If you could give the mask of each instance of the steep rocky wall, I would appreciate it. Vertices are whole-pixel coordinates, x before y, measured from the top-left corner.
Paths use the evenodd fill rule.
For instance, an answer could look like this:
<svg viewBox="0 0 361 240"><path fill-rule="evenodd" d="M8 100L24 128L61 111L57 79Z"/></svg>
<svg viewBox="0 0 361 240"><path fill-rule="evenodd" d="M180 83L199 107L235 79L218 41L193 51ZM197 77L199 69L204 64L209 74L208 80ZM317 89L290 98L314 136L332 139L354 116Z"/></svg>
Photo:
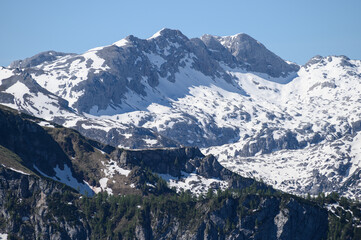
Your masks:
<svg viewBox="0 0 361 240"><path fill-rule="evenodd" d="M291 239L303 240L310 239L326 239L328 227L327 222L327 211L314 206L298 202L293 198L285 199L274 197L262 197L250 195L243 200L230 198L224 199L219 206L215 208L205 203L194 206L197 210L196 217L198 213L203 217L196 219L188 219L186 224L182 218L178 218L171 214L165 213L161 215L156 212L151 212L144 215L148 216L141 224L137 225L135 233L137 239L207 239L211 240L222 239L282 239L286 240Z"/></svg>
<svg viewBox="0 0 361 240"><path fill-rule="evenodd" d="M49 239L53 240L68 239L88 239L90 230L86 222L76 210L69 205L61 210L73 215L78 219L74 220L70 220L66 217L60 215L53 211L54 207L49 206L49 199L56 195L62 195L68 192L75 193L71 189L62 184L32 175L25 175L0 167L0 222L2 223L0 226L1 232L7 233L11 236L18 236L27 239Z"/></svg>

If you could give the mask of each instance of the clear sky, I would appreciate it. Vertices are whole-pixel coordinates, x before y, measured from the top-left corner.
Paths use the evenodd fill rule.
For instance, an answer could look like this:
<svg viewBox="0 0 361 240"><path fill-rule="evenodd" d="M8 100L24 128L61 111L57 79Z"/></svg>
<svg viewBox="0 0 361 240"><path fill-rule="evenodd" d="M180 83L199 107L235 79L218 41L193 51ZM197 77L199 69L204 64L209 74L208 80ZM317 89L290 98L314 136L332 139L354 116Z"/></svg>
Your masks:
<svg viewBox="0 0 361 240"><path fill-rule="evenodd" d="M91 48L110 44L129 35L134 35L141 38L148 38L163 27L181 30L189 38L198 37L204 34L223 35L232 35L242 32L250 35L262 43L272 51L284 59L303 64L315 55L345 55L353 59L361 59L361 0L305 0L301 1L287 0L224 0L220 1L186 0L177 1L167 0L105 0L101 1L85 0L64 0L60 1L44 0L0 0L0 66L7 66L14 60L32 56L42 51L51 50L66 52L81 53Z"/></svg>

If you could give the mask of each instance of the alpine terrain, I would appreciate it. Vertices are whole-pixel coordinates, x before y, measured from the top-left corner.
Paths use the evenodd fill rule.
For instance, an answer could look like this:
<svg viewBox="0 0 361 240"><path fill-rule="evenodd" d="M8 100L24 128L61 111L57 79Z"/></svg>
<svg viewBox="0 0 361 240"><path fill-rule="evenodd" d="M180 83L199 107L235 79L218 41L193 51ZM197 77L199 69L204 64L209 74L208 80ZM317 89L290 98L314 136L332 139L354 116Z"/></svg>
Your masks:
<svg viewBox="0 0 361 240"><path fill-rule="evenodd" d="M15 233L13 237L53 239L306 239L356 239L361 236L360 205L356 202L361 196L361 60L350 60L345 56L314 56L304 67L282 59L250 36L242 33L224 37L208 35L190 39L179 31L164 28L146 40L131 35L110 45L91 49L82 54L47 51L26 59L14 61L7 67L0 67L0 213L0 232ZM77 218L61 213L59 205L77 212Z"/></svg>

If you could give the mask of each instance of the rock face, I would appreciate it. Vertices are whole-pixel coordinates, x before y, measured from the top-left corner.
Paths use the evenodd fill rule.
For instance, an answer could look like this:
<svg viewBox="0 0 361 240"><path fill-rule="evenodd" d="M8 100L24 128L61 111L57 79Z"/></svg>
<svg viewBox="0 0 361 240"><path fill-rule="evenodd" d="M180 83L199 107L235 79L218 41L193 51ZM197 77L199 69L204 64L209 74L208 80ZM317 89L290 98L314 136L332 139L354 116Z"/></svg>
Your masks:
<svg viewBox="0 0 361 240"><path fill-rule="evenodd" d="M95 54L104 61L102 65L106 69L98 73L90 71L86 80L71 90L77 92L82 90L83 94L76 101L73 107L80 112L92 113L101 112L111 106L113 106L115 112L124 112L126 103L132 109L144 109L148 103L139 101L140 104L128 101L126 95L134 93L144 98L150 97L147 88L160 88L162 77L173 84L176 80L176 75L180 69L188 66L197 71L207 76L218 77L222 76L226 79L230 79L230 76L220 67L218 62L211 58L207 49L203 42L198 39L189 39L178 30L164 29L158 33L158 36L147 40L140 39L131 35L121 41L123 43L116 43L98 50ZM161 92L161 98L155 101L166 102L167 92ZM117 110L121 105L124 110Z"/></svg>
<svg viewBox="0 0 361 240"><path fill-rule="evenodd" d="M27 68L36 66L45 62L50 62L55 60L60 57L68 55L74 55L72 54L64 53L60 52L50 51L45 51L47 52L42 52L32 57L24 59L25 60L18 60L11 63L9 67L12 68Z"/></svg>
<svg viewBox="0 0 361 240"><path fill-rule="evenodd" d="M295 64L289 64L276 55L270 51L262 44L248 35L246 34L236 34L238 35L224 37L220 37L208 35L205 35L201 38L209 48L215 51L220 52L219 59L227 58L227 62L234 62L227 53L221 46L225 47L236 59L240 63L244 65L248 71L258 72L261 73L265 73L273 77L282 77L286 76L290 73L295 72L299 70L299 66ZM216 41L219 43L221 44L217 44Z"/></svg>
<svg viewBox="0 0 361 240"><path fill-rule="evenodd" d="M0 122L1 126L0 131L0 145L19 155L23 159L25 166L31 170L36 171L36 167L49 176L55 175L54 168L57 166L64 167L64 164L71 166L71 163L66 155L60 147L42 127L31 121L23 119L20 114L5 108L0 110Z"/></svg>
<svg viewBox="0 0 361 240"><path fill-rule="evenodd" d="M115 158L119 159L120 164L126 166L138 166L143 165L151 169L152 171L160 173L169 174L176 176L180 176L182 171L190 159L197 159L205 157L198 148L187 148L165 149L160 149L136 151L126 150L120 150L115 153Z"/></svg>
<svg viewBox="0 0 361 240"><path fill-rule="evenodd" d="M61 184L31 175L26 175L19 173L0 167L0 182L1 186L0 191L0 220L7 223L1 226L1 231L7 233L11 236L19 236L26 239L50 239L54 240L59 239L89 239L90 230L85 219L80 216L74 208L68 206L62 211L72 211L72 214L77 215L75 220L66 217L62 217L53 212L53 206L49 206L49 199L56 195L61 195L70 190L66 188Z"/></svg>
<svg viewBox="0 0 361 240"><path fill-rule="evenodd" d="M210 208L207 201L198 203L193 207L197 209L198 219L187 219L174 215L170 212L161 214L150 209L143 211L144 217L142 221L136 222L135 239L248 239L252 238L259 239L324 239L327 232L327 212L317 207L299 202L292 198L285 200L275 197L262 197L255 195L250 195L241 201L233 198L225 198L219 206ZM54 201L59 194L64 194L68 190L57 183L34 176L25 175L0 167L0 183L2 187L0 191L0 217L1 221L6 221L6 225L1 225L0 230L8 233L12 236L17 236L32 239L41 237L43 239L91 239L94 229L88 224L90 220L80 213L80 208L70 191L66 203L61 200ZM63 209L59 212L54 203L60 204ZM70 215L63 211L72 211Z"/></svg>
<svg viewBox="0 0 361 240"><path fill-rule="evenodd" d="M184 148L164 149L156 149L136 151L119 149L114 151L110 154L111 158L122 167L133 169L140 166L160 175L171 187L175 187L177 191L185 191L187 189L196 194L205 194L209 189L216 190L225 190L226 188L241 189L248 187L256 183L259 189L267 189L267 185L259 184L253 179L240 177L222 166L213 155L204 156L197 147L182 147ZM140 174L132 172L134 177Z"/></svg>
<svg viewBox="0 0 361 240"><path fill-rule="evenodd" d="M180 239L322 239L326 237L327 225L323 224L320 219L327 220L327 212L315 209L311 206L304 206L291 199L286 202L284 207L280 207L280 199L275 198L259 199L253 196L246 198L241 206L233 199L226 199L217 210L206 210L205 207L200 205L196 206L207 217L198 219L196 225L192 226L192 232L187 227L182 229L179 219L166 215L156 220L150 218L147 226L138 226L136 233L137 239L167 239L171 238ZM259 208L251 216L246 213L249 208L249 203L256 200L260 200ZM241 207L245 213L243 217L235 211L236 207ZM307 215L307 221L304 221L302 213L300 216L301 211ZM230 223L234 225L233 229L225 227Z"/></svg>

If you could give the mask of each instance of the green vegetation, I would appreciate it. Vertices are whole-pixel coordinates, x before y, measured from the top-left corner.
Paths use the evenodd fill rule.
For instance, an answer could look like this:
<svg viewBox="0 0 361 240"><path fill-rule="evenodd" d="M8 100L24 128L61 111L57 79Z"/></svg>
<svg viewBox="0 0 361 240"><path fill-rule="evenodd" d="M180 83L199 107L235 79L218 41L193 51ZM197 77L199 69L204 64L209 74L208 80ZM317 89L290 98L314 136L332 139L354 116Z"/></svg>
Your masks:
<svg viewBox="0 0 361 240"><path fill-rule="evenodd" d="M179 228L194 231L200 226L207 213L220 211L226 205L232 203L231 207L235 209L225 220L224 224L218 229L221 234L229 233L236 228L239 217L254 214L260 207L261 200L272 196L280 199L281 194L277 193L273 195L268 190L258 190L256 187L252 186L241 191L233 191L229 190L212 193L208 192L207 195L195 196L188 191L177 194L172 191L167 191L157 195L152 194L147 196L134 195L118 196L109 195L105 192L98 194L92 198L86 197L82 197L77 204L88 221L92 230L92 239L116 239L120 238L125 239L133 239L136 230L136 226L149 226L151 219L166 219L170 224L163 224L159 229L155 229L154 234L162 234L168 231L171 223L175 221L179 222ZM255 221L256 226L262 223ZM157 238L157 236L152 237Z"/></svg>
<svg viewBox="0 0 361 240"><path fill-rule="evenodd" d="M30 226L28 222L23 222L22 217L25 216L29 216L33 209L30 206L34 205L34 198L30 197L29 198L19 199L13 191L7 190L5 194L4 201L4 207L7 212L7 217L0 215L0 230L2 233L4 228L5 229L10 222L12 226L13 232L8 235L8 239L31 239L31 236L27 235L32 231L33 226Z"/></svg>
<svg viewBox="0 0 361 240"><path fill-rule="evenodd" d="M168 188L165 181L147 169L143 169L146 182L153 184L153 192L134 195L114 196L103 192L91 197L82 196L66 187L61 190L47 196L46 201L48 208L44 221L48 222L53 228L63 232L62 226L65 222L71 226L84 225L88 226L92 239L134 239L136 232L141 228L152 228L153 239L156 239L168 232L174 227L175 221L180 231L186 230L192 233L198 230L210 214L217 214L222 221L215 226L205 225L205 231L215 231L219 234L226 235L231 234L237 227L240 221L248 221L246 226L250 226L256 231L264 227L265 221L257 216L259 211L264 211L263 203L271 199L280 209L285 208L291 199L295 199L299 203L317 207L338 203L339 207L334 208L329 214L329 226L328 239L332 240L339 239L361 239L358 227L361 214L361 203L352 202L334 193L327 196L321 194L313 199L310 195L308 200L297 197L267 188L259 188L257 183L241 190L208 191L205 195L194 196L189 191L177 193ZM10 190L6 195L5 204L11 219L0 218L0 229L4 228L9 221L18 226L14 229L25 229L21 217L31 215L35 200L40 193L34 193L29 197L20 201ZM24 230L14 234L13 238L23 236ZM154 224L159 220L162 224Z"/></svg>
<svg viewBox="0 0 361 240"><path fill-rule="evenodd" d="M47 202L49 209L49 213L47 217L50 218L53 216L55 216L62 221L65 221L72 225L79 223L79 217L80 212L79 212L77 207L73 205L73 203L75 199L74 193L71 192L65 189L64 193L60 194L61 193L56 193L52 195L47 198Z"/></svg>
<svg viewBox="0 0 361 240"><path fill-rule="evenodd" d="M361 239L361 203L358 201L351 200L344 197L340 197L339 193L333 192L326 196L324 193L319 193L317 197L311 197L308 193L307 199L316 204L324 208L328 208L328 212L329 228L327 239L332 240L342 240L346 239L353 240L357 240Z"/></svg>
<svg viewBox="0 0 361 240"><path fill-rule="evenodd" d="M47 132L56 143L62 150L71 161L75 174L80 178L78 179L83 179L93 185L95 185L97 181L96 180L101 178L100 169L104 168L101 162L107 162L109 158L107 155L103 155L100 151L97 150L90 144L94 142L82 136L81 134L74 130L62 127L52 128L47 129Z"/></svg>
<svg viewBox="0 0 361 240"><path fill-rule="evenodd" d="M150 216L157 219L167 216L168 219L176 219L180 224L180 228L187 229L194 232L200 225L203 220L206 213L220 211L231 200L235 210L223 220L226 222L216 230L220 233L225 234L229 233L236 228L237 222L240 218L250 216L259 210L261 202L268 197L276 198L280 203L281 208L290 198L294 196L277 192L272 193L268 190L260 190L252 186L239 191L228 190L216 192L208 191L207 194L196 197L189 192L184 192L177 194L170 192L166 194L143 196L132 195L122 196L110 196L105 193L101 193L92 198L83 197L80 201L80 207L88 220L90 218L93 239L103 239L107 238L116 239L121 236L124 239L133 239L137 224L143 226L150 223ZM330 204L339 203L339 206L329 211L329 226L328 239L332 240L341 239L361 239L361 228L356 227L361 225L360 219L361 217L361 204L358 202L353 202L343 197L339 197L335 192L327 196L321 194L315 198L310 197L310 201L296 197L296 199L311 205L325 207ZM263 224L259 219L255 218L254 223L254 228L257 229ZM162 229L157 229L158 234L167 232L169 226L165 225Z"/></svg>
<svg viewBox="0 0 361 240"><path fill-rule="evenodd" d="M361 239L361 203L357 201L353 201L348 199L344 197L340 197L338 193L332 193L325 197L322 193L316 198L314 200L323 205L326 206L328 205L331 209L329 212L329 227L328 238L329 240L348 239L352 239L357 240Z"/></svg>
<svg viewBox="0 0 361 240"><path fill-rule="evenodd" d="M3 165L7 167L7 168L11 168L28 174L32 174L34 175L36 174L29 169L24 166L24 162L23 161L18 155L6 148L0 145L0 165Z"/></svg>

